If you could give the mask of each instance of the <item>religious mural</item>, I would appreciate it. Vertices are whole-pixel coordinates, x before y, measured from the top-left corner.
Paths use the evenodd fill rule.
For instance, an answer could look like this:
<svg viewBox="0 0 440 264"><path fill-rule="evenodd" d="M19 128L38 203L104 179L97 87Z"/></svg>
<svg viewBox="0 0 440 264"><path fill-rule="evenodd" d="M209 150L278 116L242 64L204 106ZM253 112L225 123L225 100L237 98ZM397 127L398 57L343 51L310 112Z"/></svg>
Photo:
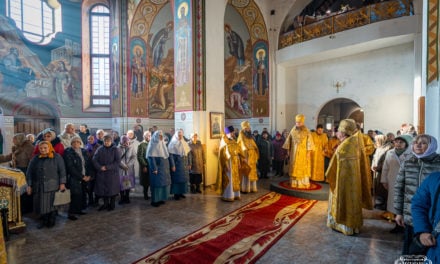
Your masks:
<svg viewBox="0 0 440 264"><path fill-rule="evenodd" d="M63 115L79 116L82 108L82 95L81 50L80 37L78 34L76 39L66 37L63 33L57 34L58 39L53 39L50 45L34 45L30 42L23 41L23 35L20 30L16 27L14 21L4 16L0 16L0 97L3 99L1 103L12 106L17 105L26 104L27 99L36 99L40 98L50 104L55 105ZM13 109L6 107L6 111L9 115Z"/></svg>
<svg viewBox="0 0 440 264"><path fill-rule="evenodd" d="M174 30L173 15L171 6L168 1L160 0L152 0L150 1L142 1L138 3L130 1L128 15L131 22L129 26L130 30L129 59L128 76L127 80L129 89L128 94L129 101L128 106L128 112L130 116L155 118L160 119L174 119L174 42L173 38ZM133 14L131 18L129 14Z"/></svg>
<svg viewBox="0 0 440 264"><path fill-rule="evenodd" d="M183 0L176 0L175 5L176 7L174 11L175 23L176 30L175 35L176 46L175 51L175 56L176 60L175 65L175 74L176 78L175 83L175 89L176 101L175 110L178 111L192 110L192 86L193 81L192 70L193 66L192 59L192 32L191 28L192 22L192 12L191 1Z"/></svg>
<svg viewBox="0 0 440 264"><path fill-rule="evenodd" d="M14 20L4 16L0 15L0 105L5 111L5 115L14 115L14 110L38 103L50 105L53 110L52 114L54 118L65 117L104 117L110 115L109 111L96 112L89 112L83 111L83 100L82 51L82 2L70 2L66 4L51 5L54 3L46 4L61 12L62 26L56 34L49 36L41 43L33 43L17 28ZM112 69L119 68L118 44L119 39L115 37L112 41L112 51L114 55L112 59ZM112 74L111 83L113 87L119 87L119 75L113 74L116 70ZM112 88L114 98L119 97L120 90ZM110 7L114 7L118 1L110 0ZM114 22L113 26L120 23L112 18ZM112 36L119 35L118 30ZM115 114L120 114L120 110L116 110Z"/></svg>
<svg viewBox="0 0 440 264"><path fill-rule="evenodd" d="M224 51L225 55L225 108L226 118L231 119L236 119L254 117L265 117L269 116L269 90L268 43L266 27L262 16L256 4L252 0L242 1L230 0L226 8L224 29L225 31L225 47Z"/></svg>
<svg viewBox="0 0 440 264"><path fill-rule="evenodd" d="M122 115L122 109L121 107L122 103L120 95L122 91L122 87L120 84L120 75L121 71L120 56L120 36L121 32L120 27L120 8L118 0L112 0L112 7L114 7L111 13L113 14L112 18L111 29L111 78L110 82L111 100L111 112L113 117L120 116Z"/></svg>

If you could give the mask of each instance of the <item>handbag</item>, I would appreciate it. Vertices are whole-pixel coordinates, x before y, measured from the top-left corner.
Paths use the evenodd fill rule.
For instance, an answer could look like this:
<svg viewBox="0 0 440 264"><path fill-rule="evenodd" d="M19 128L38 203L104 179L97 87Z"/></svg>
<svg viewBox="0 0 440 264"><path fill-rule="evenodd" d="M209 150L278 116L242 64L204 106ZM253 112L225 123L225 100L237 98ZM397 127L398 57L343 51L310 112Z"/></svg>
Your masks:
<svg viewBox="0 0 440 264"><path fill-rule="evenodd" d="M59 206L67 204L69 204L71 200L71 194L69 189L65 189L64 191L59 191L55 192L55 194L53 206Z"/></svg>

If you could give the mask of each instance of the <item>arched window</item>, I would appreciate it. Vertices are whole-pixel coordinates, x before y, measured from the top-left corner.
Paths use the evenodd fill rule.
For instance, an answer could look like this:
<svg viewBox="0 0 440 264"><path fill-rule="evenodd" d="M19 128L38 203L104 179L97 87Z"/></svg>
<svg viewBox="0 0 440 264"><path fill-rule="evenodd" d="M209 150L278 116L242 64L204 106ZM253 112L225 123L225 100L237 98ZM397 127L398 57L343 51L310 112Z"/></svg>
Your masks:
<svg viewBox="0 0 440 264"><path fill-rule="evenodd" d="M90 23L89 21L90 43L90 89L91 107L100 106L110 106L110 13L108 7L100 4L91 8L89 15Z"/></svg>
<svg viewBox="0 0 440 264"><path fill-rule="evenodd" d="M32 0L6 0L6 16L7 16L15 21L17 28L21 30L25 38L32 42L40 44L45 44L49 43L53 36L58 32L62 32L61 5L56 1Z"/></svg>

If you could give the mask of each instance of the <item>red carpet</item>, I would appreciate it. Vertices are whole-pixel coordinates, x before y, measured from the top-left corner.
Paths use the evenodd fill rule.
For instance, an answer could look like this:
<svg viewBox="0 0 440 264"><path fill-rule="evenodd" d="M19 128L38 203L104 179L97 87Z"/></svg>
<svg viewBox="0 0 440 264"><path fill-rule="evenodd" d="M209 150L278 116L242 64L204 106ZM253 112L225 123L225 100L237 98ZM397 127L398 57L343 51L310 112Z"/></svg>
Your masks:
<svg viewBox="0 0 440 264"><path fill-rule="evenodd" d="M315 200L307 200L271 192L225 216L189 235L180 239L173 243L135 262L136 263L249 263L254 263L300 219L316 202Z"/></svg>
<svg viewBox="0 0 440 264"><path fill-rule="evenodd" d="M290 182L291 181L287 180L279 183L279 185L285 188L290 189L296 190L311 191L319 190L323 187L318 183L310 181L310 185L309 188L303 189L305 188L298 188L292 187L290 186Z"/></svg>

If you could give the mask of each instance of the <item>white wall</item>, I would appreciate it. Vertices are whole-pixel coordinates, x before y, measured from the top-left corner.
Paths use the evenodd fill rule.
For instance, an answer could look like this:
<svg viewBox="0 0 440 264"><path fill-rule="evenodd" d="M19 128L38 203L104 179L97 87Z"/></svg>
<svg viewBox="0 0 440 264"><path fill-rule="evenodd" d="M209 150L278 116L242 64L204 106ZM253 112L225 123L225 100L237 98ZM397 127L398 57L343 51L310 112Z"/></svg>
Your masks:
<svg viewBox="0 0 440 264"><path fill-rule="evenodd" d="M383 132L395 132L403 122L412 122L414 108L412 103L413 97L414 75L414 43L407 43L402 45L390 47L348 56L292 67L286 67L284 77L280 76L280 71L277 76L284 78L286 87L279 87L279 91L285 89L286 99L275 106L281 109L285 107L287 114L285 118L287 127L293 127L295 114L302 113L306 115L306 125L311 128L316 126L317 118L320 110L327 102L337 98L349 98L356 102L364 109L365 119L365 129L377 129ZM337 81L344 83L338 94L333 84Z"/></svg>
<svg viewBox="0 0 440 264"><path fill-rule="evenodd" d="M204 121L209 121L209 112L220 112L224 113L224 52L224 19L225 9L227 1L225 0L218 0L214 1L206 1L206 46L206 91L207 95L206 100L207 111L206 111ZM207 145L207 151L206 155L207 161L207 167L206 184L210 185L215 183L217 174L218 162L217 153L220 139L210 139L208 132L203 139L201 138L202 143ZM205 127L207 127L209 123L205 122ZM204 119L199 117L199 121Z"/></svg>

